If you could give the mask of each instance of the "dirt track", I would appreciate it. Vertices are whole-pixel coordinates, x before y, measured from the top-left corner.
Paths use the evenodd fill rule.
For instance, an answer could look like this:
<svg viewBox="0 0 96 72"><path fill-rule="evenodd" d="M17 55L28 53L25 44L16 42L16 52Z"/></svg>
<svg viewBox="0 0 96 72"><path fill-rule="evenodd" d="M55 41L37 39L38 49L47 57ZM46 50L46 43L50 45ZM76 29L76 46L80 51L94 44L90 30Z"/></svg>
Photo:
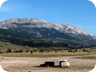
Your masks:
<svg viewBox="0 0 96 72"><path fill-rule="evenodd" d="M93 68L96 63L96 60L92 59L94 60L88 59L77 59L73 57L56 57L46 58L42 58L28 57L0 57L0 61L2 62L0 62L2 66L6 71L11 72L88 72ZM71 67L69 68L57 68L43 67L37 67L41 64L45 62L43 61L50 60L60 60L61 58L61 60L65 59L69 59L71 63Z"/></svg>

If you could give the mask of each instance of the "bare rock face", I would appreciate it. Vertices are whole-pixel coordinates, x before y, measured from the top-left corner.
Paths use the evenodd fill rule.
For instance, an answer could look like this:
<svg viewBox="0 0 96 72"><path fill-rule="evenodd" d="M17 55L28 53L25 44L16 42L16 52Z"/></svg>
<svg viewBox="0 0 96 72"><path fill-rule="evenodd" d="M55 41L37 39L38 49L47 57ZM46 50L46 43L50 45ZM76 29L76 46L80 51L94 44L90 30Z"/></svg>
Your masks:
<svg viewBox="0 0 96 72"><path fill-rule="evenodd" d="M69 25L59 24L54 23L50 23L44 20L36 18L12 18L14 19L10 19L3 21L0 22L0 28L6 28L4 27L9 28L15 28L22 27L27 28L25 27L34 28L34 27L41 28L47 28L51 29L52 28L57 30L63 33L69 33L74 34L78 34L91 35L89 34L86 32L85 32L82 30L80 28Z"/></svg>

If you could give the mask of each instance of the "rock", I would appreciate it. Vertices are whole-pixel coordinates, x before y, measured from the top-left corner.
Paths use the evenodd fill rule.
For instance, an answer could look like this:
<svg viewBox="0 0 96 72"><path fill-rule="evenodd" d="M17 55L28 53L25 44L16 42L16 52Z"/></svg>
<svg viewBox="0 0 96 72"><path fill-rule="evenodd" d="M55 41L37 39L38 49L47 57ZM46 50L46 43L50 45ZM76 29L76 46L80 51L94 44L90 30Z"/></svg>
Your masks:
<svg viewBox="0 0 96 72"><path fill-rule="evenodd" d="M70 67L70 62L67 60L63 60L65 61L60 61L60 67Z"/></svg>

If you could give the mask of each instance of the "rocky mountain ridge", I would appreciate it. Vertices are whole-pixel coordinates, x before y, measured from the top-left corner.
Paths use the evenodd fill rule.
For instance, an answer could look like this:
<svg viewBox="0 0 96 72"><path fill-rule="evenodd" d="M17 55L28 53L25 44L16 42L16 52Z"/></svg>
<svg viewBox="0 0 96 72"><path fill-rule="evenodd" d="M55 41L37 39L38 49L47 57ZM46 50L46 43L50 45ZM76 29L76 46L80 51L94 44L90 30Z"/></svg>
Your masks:
<svg viewBox="0 0 96 72"><path fill-rule="evenodd" d="M36 41L41 42L41 40L42 38L44 42L47 42L51 40L52 43L62 43L64 46L64 44L67 45L65 44L71 45L69 44L82 45L95 45L96 43L96 37L91 35L86 32L85 32L82 30L80 28L69 25L61 24L51 23L41 19L35 18L15 18L11 19L8 19L0 22L0 30L1 28L0 32L1 32L0 34L1 38L6 39L10 42L10 39L13 44L13 41L11 40L17 39L24 40L24 42L27 41L35 41L35 43L37 38L38 40ZM31 42L30 43L31 45Z"/></svg>

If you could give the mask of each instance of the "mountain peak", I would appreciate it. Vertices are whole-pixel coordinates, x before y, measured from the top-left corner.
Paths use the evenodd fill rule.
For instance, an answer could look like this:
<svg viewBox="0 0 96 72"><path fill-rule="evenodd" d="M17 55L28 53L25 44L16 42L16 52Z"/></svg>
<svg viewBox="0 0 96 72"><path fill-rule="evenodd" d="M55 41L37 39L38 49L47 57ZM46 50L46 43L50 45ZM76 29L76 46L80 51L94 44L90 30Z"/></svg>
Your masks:
<svg viewBox="0 0 96 72"><path fill-rule="evenodd" d="M50 23L46 21L39 18L10 18L12 19L8 19L4 21L0 22L0 28L4 28L2 29L7 28L5 29L9 28L13 28L11 27L16 28L18 27L18 24L22 24L21 27L28 27L26 28L30 27L28 28L34 28L34 27L38 28L42 28L55 29L60 32L63 33L76 34L78 34L91 35L87 33L80 29L80 28L69 25L60 24ZM20 25L19 26L20 28Z"/></svg>
<svg viewBox="0 0 96 72"><path fill-rule="evenodd" d="M36 22L46 22L46 23L48 22L39 18L11 18L3 21L1 22L7 22L7 23L11 22L12 24L12 22L19 23L17 22L21 23L25 23Z"/></svg>

